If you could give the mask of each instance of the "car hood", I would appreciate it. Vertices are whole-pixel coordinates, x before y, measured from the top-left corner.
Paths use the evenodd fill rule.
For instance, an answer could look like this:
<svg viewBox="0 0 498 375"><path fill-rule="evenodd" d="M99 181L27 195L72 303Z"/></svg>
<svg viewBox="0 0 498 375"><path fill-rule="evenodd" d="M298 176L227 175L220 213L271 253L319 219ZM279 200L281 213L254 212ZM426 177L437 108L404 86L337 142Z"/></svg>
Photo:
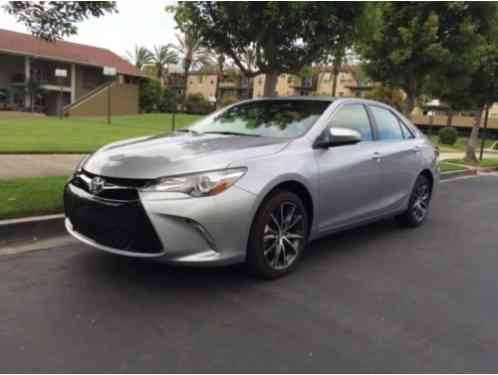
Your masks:
<svg viewBox="0 0 498 375"><path fill-rule="evenodd" d="M126 178L149 179L172 175L224 168L233 163L278 152L285 147L289 140L276 138L226 135L188 135L159 136L133 139L111 144L99 150L86 161L83 168L90 173L109 177Z"/></svg>

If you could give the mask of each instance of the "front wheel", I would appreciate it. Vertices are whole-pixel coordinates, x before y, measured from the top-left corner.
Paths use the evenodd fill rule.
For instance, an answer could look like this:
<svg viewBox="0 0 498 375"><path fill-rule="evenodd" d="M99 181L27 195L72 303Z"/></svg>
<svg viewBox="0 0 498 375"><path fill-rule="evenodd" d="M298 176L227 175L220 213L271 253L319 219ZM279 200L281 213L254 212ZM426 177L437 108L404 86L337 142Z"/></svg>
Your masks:
<svg viewBox="0 0 498 375"><path fill-rule="evenodd" d="M396 218L401 225L409 227L416 227L422 224L426 219L429 211L429 207L432 193L432 184L428 177L424 175L419 175L416 181L410 197L409 205L407 210Z"/></svg>
<svg viewBox="0 0 498 375"><path fill-rule="evenodd" d="M262 205L258 211L251 229L248 246L247 262L254 273L270 279L282 276L292 271L297 265L307 241L308 225L309 221L306 209L302 201L296 194L285 191L278 191L270 196Z"/></svg>

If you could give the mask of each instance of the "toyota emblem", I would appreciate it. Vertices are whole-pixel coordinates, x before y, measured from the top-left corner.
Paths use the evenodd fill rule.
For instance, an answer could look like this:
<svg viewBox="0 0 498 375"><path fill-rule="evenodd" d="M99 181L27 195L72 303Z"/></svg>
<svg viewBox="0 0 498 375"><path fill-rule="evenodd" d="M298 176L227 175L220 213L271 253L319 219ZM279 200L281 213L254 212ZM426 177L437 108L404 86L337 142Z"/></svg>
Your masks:
<svg viewBox="0 0 498 375"><path fill-rule="evenodd" d="M90 191L91 193L96 195L102 191L104 187L105 183L105 181L103 178L99 177L95 177L91 180L90 185Z"/></svg>

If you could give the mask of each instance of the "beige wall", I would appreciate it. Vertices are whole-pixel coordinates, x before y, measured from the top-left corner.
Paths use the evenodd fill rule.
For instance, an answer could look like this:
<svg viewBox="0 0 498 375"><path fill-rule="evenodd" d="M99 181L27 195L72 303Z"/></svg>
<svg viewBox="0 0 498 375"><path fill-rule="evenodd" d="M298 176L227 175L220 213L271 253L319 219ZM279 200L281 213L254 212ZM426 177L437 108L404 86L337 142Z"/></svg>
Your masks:
<svg viewBox="0 0 498 375"><path fill-rule="evenodd" d="M277 83L276 90L278 96L291 96L296 95L299 93L292 87L292 83L295 78L293 75L287 74L283 74L279 76ZM255 77L254 81L253 92L253 98L263 97L264 95L265 76L266 75L262 74Z"/></svg>
<svg viewBox="0 0 498 375"><path fill-rule="evenodd" d="M296 76L288 74L282 74L279 78L276 89L278 96L288 96L299 95L299 89L294 87L293 86L292 82L300 83L301 79ZM352 74L348 72L340 72L337 82L337 96L342 96L346 97L350 96L354 96L354 92L346 86L355 86L356 82ZM332 95L333 77L333 73L327 72L321 72L318 76L316 91L314 94L323 95ZM264 97L264 87L265 75L260 75L255 78L253 93L254 97Z"/></svg>
<svg viewBox="0 0 498 375"><path fill-rule="evenodd" d="M212 98L216 97L216 89L217 75L213 74L206 75L197 74L188 76L187 85L187 96L197 94L201 94L205 99Z"/></svg>
<svg viewBox="0 0 498 375"><path fill-rule="evenodd" d="M139 113L139 86L135 84L114 84L111 88L111 106L113 115L131 115ZM84 100L68 110L66 114L70 116L107 116L107 89L104 89Z"/></svg>
<svg viewBox="0 0 498 375"><path fill-rule="evenodd" d="M198 74L189 75L187 86L187 95L200 94L206 99L216 96L216 88L217 76L209 74L204 75ZM300 83L300 78L296 76L287 74L280 75L277 83L276 90L278 96L291 96L300 95L299 88L294 87L294 83ZM348 72L340 72L337 83L337 96L354 96L354 92L347 86L355 86L356 82L352 74ZM315 94L327 95L331 95L332 91L333 73L323 72L318 75L317 89ZM257 75L253 80L253 98L264 97L264 92L265 74Z"/></svg>
<svg viewBox="0 0 498 375"><path fill-rule="evenodd" d="M496 103L492 105L489 112L489 119L498 119L498 103Z"/></svg>
<svg viewBox="0 0 498 375"><path fill-rule="evenodd" d="M348 72L340 72L337 79L336 96L341 97L341 96L348 97L354 96L354 92L347 86L356 86L356 81L352 73ZM327 95L332 95L333 84L333 80L334 74L331 72L323 72L319 73L316 94Z"/></svg>

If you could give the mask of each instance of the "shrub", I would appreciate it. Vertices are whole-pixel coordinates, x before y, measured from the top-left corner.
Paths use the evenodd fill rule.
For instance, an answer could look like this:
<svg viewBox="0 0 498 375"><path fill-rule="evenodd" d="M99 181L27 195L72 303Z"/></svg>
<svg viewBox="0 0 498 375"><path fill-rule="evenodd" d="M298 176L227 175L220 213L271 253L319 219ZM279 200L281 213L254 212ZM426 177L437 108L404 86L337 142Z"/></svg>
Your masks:
<svg viewBox="0 0 498 375"><path fill-rule="evenodd" d="M236 103L240 101L237 97L233 96L225 96L221 98L219 102L219 108L223 108Z"/></svg>
<svg viewBox="0 0 498 375"><path fill-rule="evenodd" d="M206 114L210 112L214 109L213 105L200 94L189 95L185 103L185 112L192 114Z"/></svg>
<svg viewBox="0 0 498 375"><path fill-rule="evenodd" d="M140 86L139 97L139 101L140 111L145 113L154 112L158 111L161 104L162 94L162 90L160 82L154 79L146 79L141 82Z"/></svg>
<svg viewBox="0 0 498 375"><path fill-rule="evenodd" d="M452 127L444 127L446 128L442 128L439 132L439 143L447 145L453 145L457 142L458 138L458 133L456 129Z"/></svg>
<svg viewBox="0 0 498 375"><path fill-rule="evenodd" d="M178 99L176 93L168 88L165 88L162 93L162 94L159 107L159 111L162 112L166 112L170 113L173 112L177 112L178 109L177 106Z"/></svg>

